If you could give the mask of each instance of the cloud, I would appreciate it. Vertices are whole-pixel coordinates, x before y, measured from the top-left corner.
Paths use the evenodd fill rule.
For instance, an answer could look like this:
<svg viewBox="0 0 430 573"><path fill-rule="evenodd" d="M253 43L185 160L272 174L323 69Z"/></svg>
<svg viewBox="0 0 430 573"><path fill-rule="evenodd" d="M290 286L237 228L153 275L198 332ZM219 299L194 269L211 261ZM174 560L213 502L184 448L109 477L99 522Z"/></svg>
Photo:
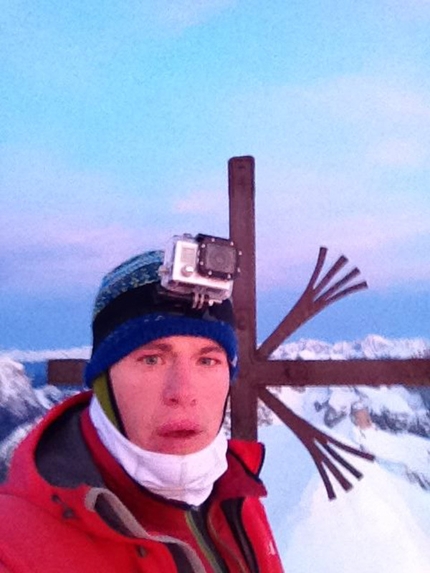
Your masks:
<svg viewBox="0 0 430 573"><path fill-rule="evenodd" d="M3 146L0 150L0 177L4 194L2 205L2 224L0 228L0 248L2 255L0 266L0 288L24 292L68 292L96 287L101 277L110 269L128 257L144 250L163 247L172 235L184 232L206 232L224 236L228 221L228 200L225 192L218 189L213 174L198 172L196 185L179 181L174 195L165 191L147 193L126 179L120 179L107 169L101 171L73 166L68 158L44 150ZM199 177L214 191L185 191L201 188Z"/></svg>
<svg viewBox="0 0 430 573"><path fill-rule="evenodd" d="M211 216L224 217L226 212L222 201L220 201L220 194L216 192L198 191L192 191L184 197L179 199L174 203L172 208L173 212L180 214L210 214Z"/></svg>
<svg viewBox="0 0 430 573"><path fill-rule="evenodd" d="M391 170L409 168L425 174L430 146L430 89L426 89L424 82L413 81L400 75L398 78L356 74L328 78L296 85L273 85L240 92L221 103L220 117L230 118L230 123L235 126L234 140L238 148L248 150L257 157L257 176L264 168L264 178L280 189L280 175L287 181L299 170L313 170L324 186L325 178L337 179L354 188L360 187L354 179L362 181L367 177L367 186L375 173L375 168L384 167ZM361 189L359 193L361 198L372 194L371 189L366 193ZM269 171L279 174L278 178Z"/></svg>
<svg viewBox="0 0 430 573"><path fill-rule="evenodd" d="M236 0L158 0L152 4L156 11L159 21L164 25L177 31L181 31L187 28L202 24L207 21L215 15L236 4Z"/></svg>
<svg viewBox="0 0 430 573"><path fill-rule="evenodd" d="M75 220L64 218L60 223L54 219L46 219L41 221L36 218L16 214L9 222L14 229L0 235L0 247L2 251L2 260L0 272L2 285L0 289L5 288L21 292L69 292L74 289L85 290L96 285L104 273L125 258L135 253L140 240L136 232L117 225L98 227L90 227Z"/></svg>
<svg viewBox="0 0 430 573"><path fill-rule="evenodd" d="M310 212L308 218L304 209L300 216L300 227L296 223L290 226L288 221L296 215L278 207L278 216L271 210L260 214L261 225L257 229L257 255L260 287L267 290L279 284L294 289L304 288L316 262L319 246L326 246L329 250L329 261L334 262L340 255L344 255L350 260L349 271L356 265L373 289L382 289L393 285L406 284L410 286L421 281L430 281L430 210L414 203L402 207L386 205L383 216L378 212L371 210L366 214L349 211L341 217L329 216L314 217Z"/></svg>
<svg viewBox="0 0 430 573"><path fill-rule="evenodd" d="M7 215L17 212L21 215L28 214L36 220L42 221L54 219L60 227L62 220L78 220L82 226L109 225L114 221L125 226L145 228L161 224L158 215L167 208L163 190L152 191L153 187L148 190L143 181L127 174L119 174L106 165L101 169L76 164L74 157L69 157L67 151L60 148L56 153L39 147L31 147L0 146L0 178L4 197L2 197L2 210L5 222L0 232L14 231ZM43 225L38 229L43 232Z"/></svg>
<svg viewBox="0 0 430 573"><path fill-rule="evenodd" d="M385 9L387 13L397 18L401 18L406 21L411 20L421 20L430 18L430 0L382 0L382 5Z"/></svg>
<svg viewBox="0 0 430 573"><path fill-rule="evenodd" d="M410 139L395 138L383 140L369 147L368 152L368 160L378 165L384 166L414 168L426 167L429 162L429 152L428 147L421 144L417 141Z"/></svg>
<svg viewBox="0 0 430 573"><path fill-rule="evenodd" d="M2 255L0 266L0 288L34 293L38 291L55 292L94 288L105 272L126 258L146 249L158 247L168 239L168 233L150 199L141 193L137 194L125 184L121 185L108 171L102 172L74 168L63 159L39 150L20 149L3 147L0 162L0 175L4 197L2 204L2 224L0 228L0 248Z"/></svg>
<svg viewBox="0 0 430 573"><path fill-rule="evenodd" d="M390 168L375 171L375 167L363 169L359 161L355 169L337 167L333 171L326 165L322 168L297 169L287 162L283 165L276 165L271 172L267 161L261 166L256 191L256 228L258 281L259 287L267 290L279 285L294 289L304 288L313 269L320 245L329 247L329 258L333 261L342 254L351 259L350 268L357 265L374 290L396 285L412 285L430 279L430 198L422 186L427 178L414 180L409 172L402 178Z"/></svg>
<svg viewBox="0 0 430 573"><path fill-rule="evenodd" d="M311 117L313 122L319 116L321 120L337 120L369 129L383 125L393 125L394 129L414 122L430 124L430 95L423 84L414 83L403 77L389 77L361 74L351 74L322 79L304 85L276 86L254 89L251 93L238 95L236 108L246 110L252 118L275 118L283 122L299 114L301 121L306 120L306 116Z"/></svg>
<svg viewBox="0 0 430 573"><path fill-rule="evenodd" d="M111 201L120 198L120 184L109 170L99 170L73 166L70 158L61 155L61 150L55 151L48 151L41 147L20 147L16 145L2 145L0 149L0 174L5 195L5 203L17 207L24 212L37 210L38 215L54 210L62 212L75 208L82 208L82 201L91 206L100 201L100 196L104 196Z"/></svg>
<svg viewBox="0 0 430 573"><path fill-rule="evenodd" d="M307 103L316 106L335 117L355 123L364 121L368 125L372 126L376 123L394 121L396 126L412 121L419 121L430 122L430 95L421 88L410 83L403 85L401 77L395 79L356 74L341 76L327 80L323 80L314 85L302 90L302 96Z"/></svg>

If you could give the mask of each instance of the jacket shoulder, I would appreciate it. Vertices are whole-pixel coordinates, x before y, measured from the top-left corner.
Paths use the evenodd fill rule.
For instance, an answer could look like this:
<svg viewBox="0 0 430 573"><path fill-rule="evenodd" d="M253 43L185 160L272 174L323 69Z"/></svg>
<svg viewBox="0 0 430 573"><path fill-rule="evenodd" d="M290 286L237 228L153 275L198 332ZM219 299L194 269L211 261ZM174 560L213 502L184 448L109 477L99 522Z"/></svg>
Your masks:
<svg viewBox="0 0 430 573"><path fill-rule="evenodd" d="M0 573L57 573L61 571L87 573L99 570L109 573L113 573L119 570L113 559L109 560L109 552L113 544L111 539L97 538L80 529L76 518L65 519L61 517L62 507L58 507L58 515L54 515L28 500L21 497L0 492L0 554ZM120 563L124 563L124 556L120 555L120 559Z"/></svg>

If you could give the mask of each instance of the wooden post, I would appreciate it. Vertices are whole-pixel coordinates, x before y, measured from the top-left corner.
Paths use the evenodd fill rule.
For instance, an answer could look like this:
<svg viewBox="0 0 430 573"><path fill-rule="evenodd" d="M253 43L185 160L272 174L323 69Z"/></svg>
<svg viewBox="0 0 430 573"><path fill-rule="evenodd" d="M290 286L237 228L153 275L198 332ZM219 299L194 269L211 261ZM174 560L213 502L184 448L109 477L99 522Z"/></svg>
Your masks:
<svg viewBox="0 0 430 573"><path fill-rule="evenodd" d="M231 396L232 422L232 436L241 439L257 440L257 388L252 382L250 371L255 358L256 338L256 290L255 267L255 216L254 197L255 193L254 174L254 159L248 156L231 158L228 165L229 186L230 236L242 253L240 275L235 282L233 294L239 349L239 376L232 388Z"/></svg>
<svg viewBox="0 0 430 573"><path fill-rule="evenodd" d="M47 368L47 380L48 384L78 386L82 386L83 384L84 372L87 361L83 359L52 359L48 361Z"/></svg>

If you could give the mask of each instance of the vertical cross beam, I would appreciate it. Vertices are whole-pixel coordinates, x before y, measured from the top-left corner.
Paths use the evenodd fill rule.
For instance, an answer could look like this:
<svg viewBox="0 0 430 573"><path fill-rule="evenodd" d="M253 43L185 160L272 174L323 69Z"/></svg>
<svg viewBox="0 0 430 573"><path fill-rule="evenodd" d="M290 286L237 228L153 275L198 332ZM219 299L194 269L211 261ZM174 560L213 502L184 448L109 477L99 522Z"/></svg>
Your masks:
<svg viewBox="0 0 430 573"><path fill-rule="evenodd" d="M228 165L229 192L230 236L242 253L241 262L241 272L235 283L233 295L239 348L239 376L231 391L231 405L232 437L240 439L257 440L257 388L250 375L256 352L256 299L255 256L255 207L254 158L249 156L230 158Z"/></svg>

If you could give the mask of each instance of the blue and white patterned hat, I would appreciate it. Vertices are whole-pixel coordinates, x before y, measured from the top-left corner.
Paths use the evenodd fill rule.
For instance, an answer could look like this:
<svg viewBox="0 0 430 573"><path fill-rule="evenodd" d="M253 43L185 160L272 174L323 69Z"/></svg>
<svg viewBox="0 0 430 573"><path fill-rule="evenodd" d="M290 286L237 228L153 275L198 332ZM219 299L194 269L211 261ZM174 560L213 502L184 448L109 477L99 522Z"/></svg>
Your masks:
<svg viewBox="0 0 430 573"><path fill-rule="evenodd" d="M237 371L237 341L234 329L234 318L231 302L227 300L203 309L193 309L188 302L168 299L159 296L158 286L160 282L158 270L163 261L164 251L149 251L128 260L110 272L103 278L95 303L93 315L93 346L92 355L85 372L85 382L89 387L99 375L137 348L159 338L177 335L199 336L211 339L218 343L226 352L229 363L231 380L235 378Z"/></svg>

